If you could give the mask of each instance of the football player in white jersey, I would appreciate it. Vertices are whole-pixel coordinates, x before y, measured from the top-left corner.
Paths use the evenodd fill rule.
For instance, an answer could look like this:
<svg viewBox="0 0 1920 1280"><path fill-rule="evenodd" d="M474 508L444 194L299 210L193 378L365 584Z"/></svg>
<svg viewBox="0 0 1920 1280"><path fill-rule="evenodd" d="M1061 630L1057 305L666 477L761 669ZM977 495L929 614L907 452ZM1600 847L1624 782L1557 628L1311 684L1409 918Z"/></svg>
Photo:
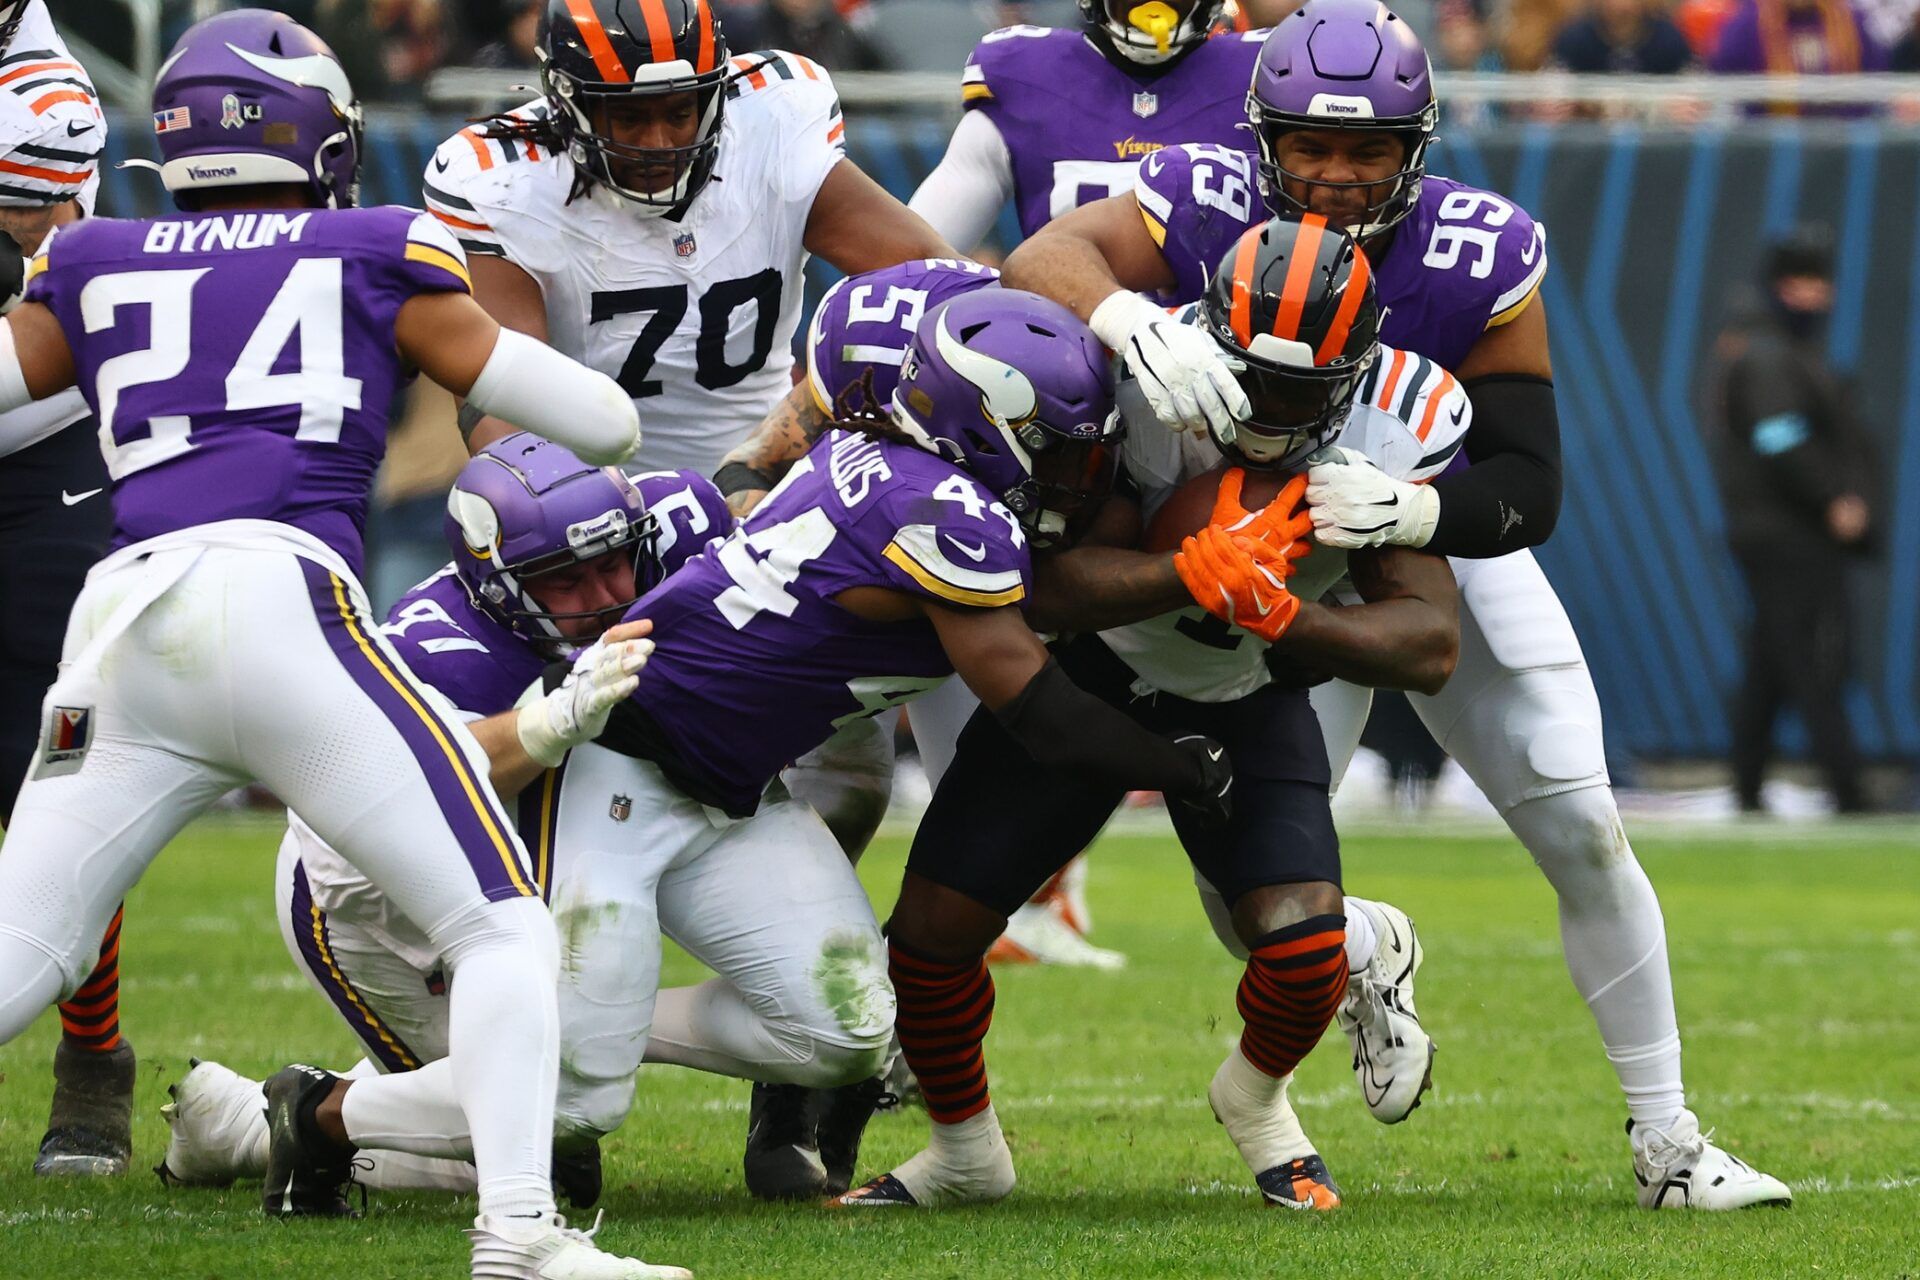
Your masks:
<svg viewBox="0 0 1920 1280"><path fill-rule="evenodd" d="M0 825L6 825L35 744L42 696L56 674L66 620L86 572L105 552L112 531L106 466L90 430L63 430L89 415L80 391L74 390L0 415L0 537L9 548L13 569L0 578L0 609L10 621L0 655ZM0 310L11 310L22 290L25 264L53 228L92 214L99 185L98 166L108 128L88 77L55 30L43 0L8 0L0 5L0 294ZM120 916L117 912L102 942L100 962L72 999L61 1004L62 1037L55 1056L55 1091L49 1124L33 1168L40 1175L95 1176L125 1173L130 1155L134 1051L119 1031L118 958Z"/></svg>
<svg viewBox="0 0 1920 1280"><path fill-rule="evenodd" d="M459 237L473 264L476 297L502 324L535 336L623 384L648 425L639 467L716 472L725 454L770 413L798 412L806 397L792 382L792 349L804 296L803 266L814 253L849 275L913 258L952 256L943 239L845 157L842 113L828 72L807 58L774 50L731 57L709 0L549 0L541 42L543 98L443 142L423 178L426 207ZM885 811L891 785L892 741L874 724L861 721L789 772L788 787L817 808L850 854L864 848ZM469 419L476 449L499 434L500 427Z"/></svg>
<svg viewBox="0 0 1920 1280"><path fill-rule="evenodd" d="M792 411L806 402L790 376L810 254L852 274L910 259L953 255L942 238L846 158L841 110L829 74L810 59L775 50L732 57L709 0L548 0L540 44L543 98L444 141L423 176L426 207L459 237L473 265L475 296L502 324L535 336L622 383L648 426L637 465L715 473L725 454L771 412ZM788 789L819 811L845 849L857 856L883 817L891 789L892 743L880 724L857 720L786 773ZM468 417L475 448L495 437L497 427Z"/></svg>

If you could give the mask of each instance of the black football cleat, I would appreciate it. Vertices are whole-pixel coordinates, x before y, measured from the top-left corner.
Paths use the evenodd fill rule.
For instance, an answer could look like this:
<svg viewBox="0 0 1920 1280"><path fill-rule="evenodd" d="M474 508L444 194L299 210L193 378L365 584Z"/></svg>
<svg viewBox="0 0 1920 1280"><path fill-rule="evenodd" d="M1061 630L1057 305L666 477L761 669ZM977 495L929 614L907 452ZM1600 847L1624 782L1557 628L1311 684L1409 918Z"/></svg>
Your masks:
<svg viewBox="0 0 1920 1280"><path fill-rule="evenodd" d="M886 1077L882 1076L833 1089L812 1091L817 1151L825 1171L827 1195L837 1197L849 1191L856 1167L862 1135L876 1110L898 1105L898 1099L888 1090Z"/></svg>
<svg viewBox="0 0 1920 1280"><path fill-rule="evenodd" d="M309 1065L291 1065L271 1076L264 1085L269 1131L267 1163L262 1192L263 1209L269 1217L317 1216L326 1217L360 1217L347 1199L346 1188L353 1183L353 1148L332 1143L313 1126L313 1112L340 1078Z"/></svg>
<svg viewBox="0 0 1920 1280"><path fill-rule="evenodd" d="M601 1150L597 1139L581 1142L569 1142L564 1150L557 1143L552 1155L551 1178L557 1198L564 1199L573 1210L590 1209L601 1197L603 1186L603 1176Z"/></svg>
<svg viewBox="0 0 1920 1280"><path fill-rule="evenodd" d="M892 1173L880 1175L858 1188L844 1193L832 1199L829 1205L853 1207L918 1207L918 1202L907 1188Z"/></svg>
<svg viewBox="0 0 1920 1280"><path fill-rule="evenodd" d="M1340 1191L1334 1182L1321 1156L1314 1154L1277 1165L1258 1174L1256 1180L1263 1197L1270 1205L1303 1211L1326 1211L1338 1208L1341 1203Z"/></svg>
<svg viewBox="0 0 1920 1280"><path fill-rule="evenodd" d="M811 1091L799 1085L753 1084L749 1125L744 1161L745 1180L750 1194L761 1200L817 1200L827 1196L827 1176L817 1144L809 1104Z"/></svg>
<svg viewBox="0 0 1920 1280"><path fill-rule="evenodd" d="M107 1177L124 1175L131 1159L131 1119L136 1066L134 1048L123 1038L118 1047L106 1054L76 1050L62 1039L53 1058L55 1086L48 1125L32 1170L40 1177Z"/></svg>

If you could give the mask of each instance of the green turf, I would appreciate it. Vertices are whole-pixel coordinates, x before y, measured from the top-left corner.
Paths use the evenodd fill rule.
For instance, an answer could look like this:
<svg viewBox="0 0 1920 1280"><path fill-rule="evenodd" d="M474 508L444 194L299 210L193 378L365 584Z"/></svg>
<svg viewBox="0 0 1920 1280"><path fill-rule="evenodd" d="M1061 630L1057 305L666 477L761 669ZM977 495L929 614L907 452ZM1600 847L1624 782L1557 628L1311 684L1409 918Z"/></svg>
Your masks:
<svg viewBox="0 0 1920 1280"><path fill-rule="evenodd" d="M1640 851L1662 893L1673 949L1693 1104L1735 1152L1794 1183L1795 1207L1736 1216L1648 1215L1635 1210L1619 1101L1595 1034L1560 965L1549 890L1504 835L1426 835L1412 829L1349 839L1349 884L1409 908L1427 940L1420 1007L1441 1045L1436 1094L1402 1127L1380 1127L1361 1108L1338 1034L1300 1070L1299 1109L1347 1194L1338 1214L1316 1218L1259 1209L1247 1174L1204 1105L1203 1088L1236 1029L1232 1000L1238 970L1208 934L1175 848L1158 837L1112 837L1098 850L1092 887L1100 940L1132 955L1123 974L1003 970L990 1065L1022 1183L1000 1207L931 1214L838 1212L752 1204L739 1184L745 1086L674 1071L643 1074L637 1111L609 1148L608 1243L712 1277L988 1277L1327 1276L1893 1276L1920 1273L1920 851L1910 829L1754 839L1641 838ZM253 1191L166 1191L146 1172L164 1148L158 1105L193 1053L260 1074L293 1058L349 1063L354 1044L290 966L270 913L271 827L231 821L197 827L170 852L129 904L124 945L126 1020L141 1056L136 1175L109 1185L48 1185L26 1175L43 1120L54 1017L0 1053L0 1277L412 1277L462 1275L469 1203L381 1196L361 1223L265 1222ZM923 1115L877 1120L864 1166L876 1173L919 1147ZM884 902L895 885L903 844L887 839L867 859L868 880ZM676 957L668 980L693 977L691 963Z"/></svg>

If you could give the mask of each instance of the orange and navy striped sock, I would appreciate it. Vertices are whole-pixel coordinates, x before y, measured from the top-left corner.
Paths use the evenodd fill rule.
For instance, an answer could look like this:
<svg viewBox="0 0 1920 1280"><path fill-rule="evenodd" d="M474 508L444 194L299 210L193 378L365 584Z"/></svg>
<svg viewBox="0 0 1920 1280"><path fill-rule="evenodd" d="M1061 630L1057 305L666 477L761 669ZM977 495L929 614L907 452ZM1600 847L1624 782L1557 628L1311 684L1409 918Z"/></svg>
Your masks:
<svg viewBox="0 0 1920 1280"><path fill-rule="evenodd" d="M931 1119L940 1124L956 1124L984 1111L990 1102L982 1045L990 1025L995 999L994 983L983 960L954 964L925 957L889 940L889 973L898 1001L897 1030L905 1059L917 1078Z"/></svg>
<svg viewBox="0 0 1920 1280"><path fill-rule="evenodd" d="M71 999L59 1004L63 1041L73 1049L85 1052L108 1053L121 1045L118 996L120 940L124 906L116 910L104 937L97 965L86 981Z"/></svg>
<svg viewBox="0 0 1920 1280"><path fill-rule="evenodd" d="M1324 914L1268 934L1252 944L1248 966L1238 989L1237 1006L1246 1024L1240 1044L1244 1057L1261 1072L1279 1079L1291 1072L1321 1038L1344 996L1348 981L1344 917Z"/></svg>

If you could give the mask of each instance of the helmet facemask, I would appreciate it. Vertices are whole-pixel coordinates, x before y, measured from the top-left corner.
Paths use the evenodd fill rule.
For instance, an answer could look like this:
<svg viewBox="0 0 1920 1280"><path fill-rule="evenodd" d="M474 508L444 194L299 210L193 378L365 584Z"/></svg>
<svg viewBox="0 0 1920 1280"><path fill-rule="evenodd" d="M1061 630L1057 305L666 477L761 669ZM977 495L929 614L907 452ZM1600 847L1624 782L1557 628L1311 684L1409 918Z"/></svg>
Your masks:
<svg viewBox="0 0 1920 1280"><path fill-rule="evenodd" d="M1204 42L1220 17L1224 0L1198 0L1183 17L1168 0L1079 0L1083 23L1099 49L1113 58L1144 68L1164 66Z"/></svg>
<svg viewBox="0 0 1920 1280"><path fill-rule="evenodd" d="M587 82L561 71L543 59L542 82L551 108L554 127L571 160L597 184L634 206L644 216L662 216L683 207L697 195L712 176L720 143L727 83L731 77L724 62L714 71L696 75L685 61L641 67L633 83ZM693 126L691 142L670 147L643 147L616 141L612 119L622 101L671 98L689 95ZM644 190L635 175L656 175Z"/></svg>
<svg viewBox="0 0 1920 1280"><path fill-rule="evenodd" d="M1360 382L1378 358L1377 345L1359 359L1336 367L1315 367L1312 349L1304 343L1260 333L1246 350L1234 352L1246 367L1236 378L1253 407L1248 419L1232 425L1227 436L1210 426L1210 436L1227 459L1254 469L1293 471L1313 452L1336 439L1345 424Z"/></svg>
<svg viewBox="0 0 1920 1280"><path fill-rule="evenodd" d="M1418 201L1425 172L1425 151L1436 139L1437 106L1431 106L1414 119L1386 120L1301 116L1271 110L1250 92L1247 107L1257 143L1259 177L1263 196L1270 210L1278 216L1296 216L1314 212L1309 203L1311 187L1361 192L1367 203L1357 222L1343 215L1344 228L1362 245L1381 236L1409 215ZM1346 182L1329 182L1304 176L1283 168L1278 158L1283 137L1300 130L1387 133L1402 143L1403 153L1401 168L1383 178ZM1297 199L1286 191L1288 180L1307 189L1307 198ZM1387 195L1374 200L1372 190L1387 188Z"/></svg>

